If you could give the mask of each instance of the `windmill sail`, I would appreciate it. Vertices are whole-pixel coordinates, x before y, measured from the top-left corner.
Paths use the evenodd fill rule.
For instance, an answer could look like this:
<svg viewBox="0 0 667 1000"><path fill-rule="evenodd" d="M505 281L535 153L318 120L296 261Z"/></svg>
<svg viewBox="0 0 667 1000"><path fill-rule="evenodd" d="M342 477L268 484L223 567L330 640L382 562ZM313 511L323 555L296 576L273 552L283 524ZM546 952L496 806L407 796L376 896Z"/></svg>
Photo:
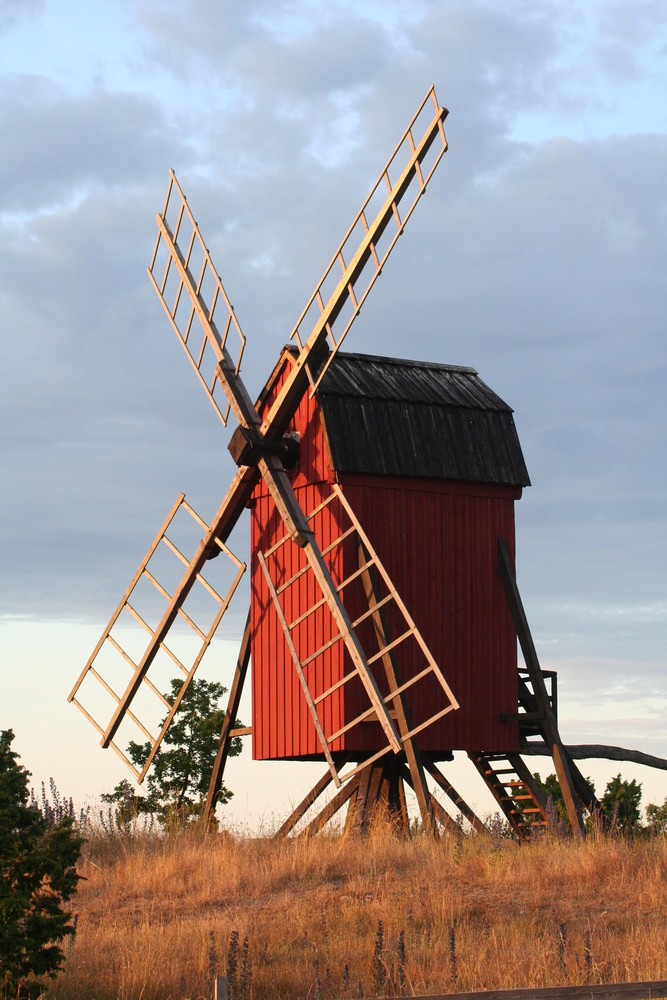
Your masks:
<svg viewBox="0 0 667 1000"><path fill-rule="evenodd" d="M196 558L190 559L184 553L181 538L191 537L208 527L181 494L172 508L68 697L85 715L102 736L102 746L111 746L142 781L169 725L215 633L246 568L222 542L215 546L224 558L209 564L205 575ZM149 744L149 756L142 769L138 769L127 756L126 746L131 741ZM172 613L177 622L167 643L164 622L172 610L175 592L183 595L186 586L190 602L186 604L185 594ZM171 701L166 697L175 671L181 681ZM123 741L113 738L124 721ZM220 580L225 590L211 582L213 576ZM180 582L172 589L174 579Z"/></svg>
<svg viewBox="0 0 667 1000"><path fill-rule="evenodd" d="M441 696L434 700L431 713L400 735L401 745L458 707L458 702L340 487L334 483L331 493L306 516L307 522L314 526L321 523L321 516L327 508L327 525L336 524L338 534L327 542L318 538L320 549L336 579L336 591L344 596L346 607L362 608L350 625L358 635L366 622L367 629L379 612L395 626L391 635L376 628L371 630L362 646L367 667L373 678L389 656L394 664L381 698L383 705L390 714L397 698L416 685L436 681ZM336 785L341 783L331 752L334 744L358 725L380 719L374 701L363 699L360 712L327 732L323 709L326 701L349 685L356 685L358 691L359 671L339 659L342 669L327 687L321 681L322 656L346 640L345 631L334 621L319 627L327 637L318 648L312 648L312 637L316 630L308 627L309 620L330 603L312 578L312 567L296 553L287 561L284 556L284 548L295 545L288 531L258 557L276 613L280 622L319 741ZM376 593L370 599L361 593L362 578L370 572L379 581ZM356 541L364 555L358 564L353 550L353 569L343 554ZM373 756L364 760L364 767L393 749L388 740ZM319 595L305 608L302 595ZM296 564L298 568L287 575L286 567ZM407 670L397 669L397 663L410 664ZM359 769L346 772L345 780L351 778ZM360 703L358 692L353 701Z"/></svg>
<svg viewBox="0 0 667 1000"><path fill-rule="evenodd" d="M177 622L185 618L203 643L187 666L175 658L187 686L210 641L238 582L238 577L222 598L210 628L199 629L183 609L196 583L204 581L203 566L220 548L230 556L241 574L241 563L227 551L225 543L262 476L291 538L301 547L311 573L315 576L359 681L394 753L401 749L401 739L329 569L275 450L310 383L315 386L309 362L322 355L328 337L334 354L342 342L447 147L442 124L448 112L439 106L431 88L361 209L292 334L301 349L286 384L268 414L261 420L239 374L245 339L180 185L171 171L165 207L157 218L158 234L148 273L190 362L223 424L232 410L250 450L240 452L239 467L214 518L208 527L188 508L207 530L173 589L157 587L167 605L151 626L128 601L138 581L156 583L148 568L150 551L70 695L102 734L102 746L112 746L122 755L116 733L128 718L151 745L148 767L176 707L172 705L158 734L141 720L133 705L138 693L148 689L164 702L160 688L147 676L156 660L164 652L174 659L165 639ZM127 611L148 634L148 646L135 657L122 648L113 631L118 617ZM78 696L83 684L94 677L112 701L110 722L101 725ZM98 656L109 647L114 648L131 672L124 684L112 685L98 669ZM169 518L153 547L165 541ZM316 315L314 325L308 326L313 309Z"/></svg>

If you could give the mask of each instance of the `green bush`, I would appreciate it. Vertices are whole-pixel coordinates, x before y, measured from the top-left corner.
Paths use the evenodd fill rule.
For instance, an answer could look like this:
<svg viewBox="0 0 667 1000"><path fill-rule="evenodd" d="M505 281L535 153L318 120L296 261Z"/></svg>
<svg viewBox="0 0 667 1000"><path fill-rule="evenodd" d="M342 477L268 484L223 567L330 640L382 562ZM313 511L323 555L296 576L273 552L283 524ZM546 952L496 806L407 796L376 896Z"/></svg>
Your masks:
<svg viewBox="0 0 667 1000"><path fill-rule="evenodd" d="M75 893L79 877L75 868L83 840L76 831L73 818L67 814L53 824L30 799L28 781L30 774L18 761L18 755L11 749L14 733L0 730L0 995L4 998L41 992L38 980L45 976L54 976L61 967L64 957L60 944L75 933L71 914L63 907Z"/></svg>

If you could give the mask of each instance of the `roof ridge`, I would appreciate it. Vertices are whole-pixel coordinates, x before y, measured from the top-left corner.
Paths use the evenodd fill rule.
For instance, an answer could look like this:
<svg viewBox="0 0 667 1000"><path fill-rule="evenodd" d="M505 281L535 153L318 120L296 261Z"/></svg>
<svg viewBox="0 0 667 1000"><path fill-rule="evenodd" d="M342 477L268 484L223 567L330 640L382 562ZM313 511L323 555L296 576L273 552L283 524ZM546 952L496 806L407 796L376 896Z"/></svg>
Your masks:
<svg viewBox="0 0 667 1000"><path fill-rule="evenodd" d="M357 359L361 361L366 361L398 366L406 366L417 367L479 375L478 371L474 367L418 360L368 354L359 352L338 351L332 360L332 364L338 359ZM297 346L289 343L286 347L295 355L299 353Z"/></svg>

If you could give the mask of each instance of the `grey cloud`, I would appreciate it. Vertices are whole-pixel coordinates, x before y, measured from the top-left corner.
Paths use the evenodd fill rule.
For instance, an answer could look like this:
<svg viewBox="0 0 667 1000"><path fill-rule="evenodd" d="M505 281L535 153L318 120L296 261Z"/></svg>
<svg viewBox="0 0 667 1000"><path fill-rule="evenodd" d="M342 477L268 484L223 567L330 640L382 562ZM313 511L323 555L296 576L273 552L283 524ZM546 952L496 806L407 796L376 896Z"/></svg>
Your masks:
<svg viewBox="0 0 667 1000"><path fill-rule="evenodd" d="M612 77L638 78L652 70L651 63L653 59L661 60L667 50L667 16L664 5L658 0L618 0L610 3L597 3L596 22L598 34L595 50L603 68ZM654 68L659 70L659 65Z"/></svg>
<svg viewBox="0 0 667 1000"><path fill-rule="evenodd" d="M0 34L8 33L20 22L34 18L44 7L45 0L0 0Z"/></svg>
<svg viewBox="0 0 667 1000"><path fill-rule="evenodd" d="M78 201L91 190L110 189L122 185L134 186L159 166L163 168L174 146L181 147L182 143L166 126L164 112L154 99L140 94L113 94L102 89L94 90L82 97L66 96L46 78L15 75L3 78L0 96L0 143L4 151L0 168L0 185L3 192L3 211L13 214L28 213Z"/></svg>
<svg viewBox="0 0 667 1000"><path fill-rule="evenodd" d="M230 4L223 20L199 4L199 20L188 5L136 7L155 60L173 60L182 86L161 97L119 94L96 91L74 101L32 80L23 102L16 80L6 82L5 136L17 138L3 183L17 211L51 210L7 231L2 245L3 315L12 318L3 426L7 431L6 549L13 570L3 594L12 610L102 618L111 610L178 490L184 487L205 516L217 506L229 472L224 433L191 374L144 273L170 164L175 165L249 340L243 376L256 392L327 261L426 87L433 79L449 108L449 151L349 339L349 349L471 364L513 406L533 485L517 506L520 582L538 636L571 652L592 641L609 653L608 622L584 622L554 608L561 601L652 601L664 583L664 470L664 381L665 137L659 134L601 141L555 139L535 145L508 140L518 113L569 100L553 5L509 4L421 4L400 44L370 18L331 18L316 38L311 24L283 39L261 17L267 6ZM652 650L659 648L661 623L645 624ZM327 163L327 147L341 154Z"/></svg>

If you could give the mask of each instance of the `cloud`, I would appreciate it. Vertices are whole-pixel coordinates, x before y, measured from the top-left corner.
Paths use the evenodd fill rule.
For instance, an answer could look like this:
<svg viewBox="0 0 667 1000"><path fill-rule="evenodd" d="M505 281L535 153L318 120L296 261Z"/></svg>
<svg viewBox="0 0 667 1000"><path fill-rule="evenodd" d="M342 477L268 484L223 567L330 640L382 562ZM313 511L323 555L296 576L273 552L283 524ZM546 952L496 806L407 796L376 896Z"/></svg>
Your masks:
<svg viewBox="0 0 667 1000"><path fill-rule="evenodd" d="M0 182L4 195L5 213L20 219L34 212L76 207L91 191L112 193L123 186L137 187L160 166L162 170L171 153L183 146L167 128L164 112L155 99L138 94L117 94L95 88L83 97L68 97L47 78L14 74L1 80L0 101L0 139L4 152L0 169Z"/></svg>
<svg viewBox="0 0 667 1000"><path fill-rule="evenodd" d="M45 5L45 0L0 0L0 34L7 34L17 25L23 21L27 21L35 18L43 9Z"/></svg>
<svg viewBox="0 0 667 1000"><path fill-rule="evenodd" d="M618 136L562 135L575 113L593 117L599 104L620 105L623 88L648 86L661 16L657 5L643 4L638 36L623 34L629 7L619 3L578 29L574 5L449 3L329 6L265 3L229 6L134 4L135 28L126 57L131 86L93 80L73 95L45 72L2 77L0 182L4 195L1 303L9 335L4 340L3 426L6 469L4 545L12 571L2 595L13 612L104 615L111 609L179 488L186 488L206 515L216 508L229 473L225 437L189 370L145 275L170 164L176 168L249 341L243 375L255 393L331 254L431 80L452 111L446 125L450 149L349 338L349 349L472 365L513 406L533 485L518 505L520 569L542 635L567 625L559 606L597 594L615 607L629 588L643 606L655 600L664 579L660 525L664 501L665 353L663 333L667 140L663 130L627 135L631 121L618 117ZM582 622L580 635L598 638L604 630ZM524 125L537 115L546 138Z"/></svg>

